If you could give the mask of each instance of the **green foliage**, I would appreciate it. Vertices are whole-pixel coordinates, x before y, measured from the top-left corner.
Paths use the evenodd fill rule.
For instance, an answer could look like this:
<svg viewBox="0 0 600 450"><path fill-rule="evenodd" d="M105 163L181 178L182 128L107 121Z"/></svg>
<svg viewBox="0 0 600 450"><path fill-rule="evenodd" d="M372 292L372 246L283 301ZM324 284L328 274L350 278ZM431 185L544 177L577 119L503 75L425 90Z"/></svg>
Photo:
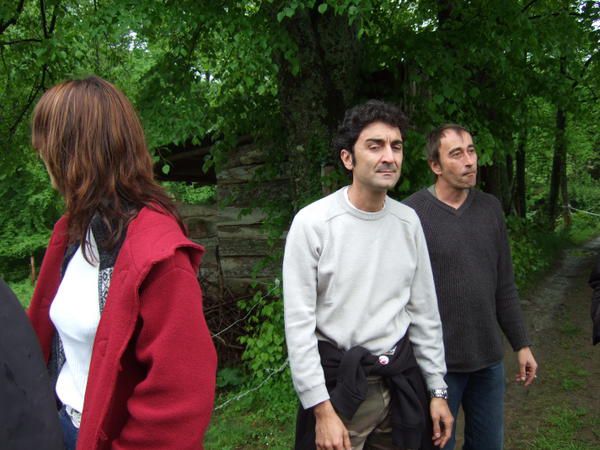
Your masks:
<svg viewBox="0 0 600 450"><path fill-rule="evenodd" d="M12 166L13 162L9 162L0 168L0 195L3 200L3 211L0 217L0 276L8 280L19 280L25 277L29 272L30 255L34 255L38 266L50 235L50 227L60 215L61 202L58 196L51 186L47 175L41 163L33 157L34 152L30 151L22 157L19 164Z"/></svg>
<svg viewBox="0 0 600 450"><path fill-rule="evenodd" d="M280 450L286 450L290 448L294 440L294 430L295 416L298 406L298 400L289 380L289 372L285 371L282 376L277 377L257 391L252 392L238 400L234 400L242 393L246 392L247 386L217 397L216 402L217 408L228 400L233 400L221 409L215 410L205 441L206 450L238 450L243 449L252 450L258 448L270 448Z"/></svg>
<svg viewBox="0 0 600 450"><path fill-rule="evenodd" d="M514 269L515 280L518 287L523 288L526 286L550 266L566 243L566 239L542 227L531 220L520 219L516 217L509 217L507 223L510 239L511 250Z"/></svg>
<svg viewBox="0 0 600 450"><path fill-rule="evenodd" d="M522 219L512 216L507 217L507 222L516 283L519 288L526 288L556 260L562 250L569 245L578 245L600 234L600 217L593 216L582 213L574 213L572 217L572 224L570 228L564 229L559 221L558 231L550 231L545 227L539 224L534 213L529 219Z"/></svg>
<svg viewBox="0 0 600 450"><path fill-rule="evenodd" d="M245 380L243 373L241 369L236 367L225 367L218 370L217 377L217 387L221 390L225 390L229 389L236 388L244 384Z"/></svg>
<svg viewBox="0 0 600 450"><path fill-rule="evenodd" d="M215 186L199 186L194 183L174 182L163 182L162 185L175 199L177 201L188 204L204 204L211 203L215 201L216 190Z"/></svg>
<svg viewBox="0 0 600 450"><path fill-rule="evenodd" d="M24 308L27 308L33 295L34 287L30 279L25 279L18 282L8 282L8 284L11 289L15 294Z"/></svg>
<svg viewBox="0 0 600 450"><path fill-rule="evenodd" d="M581 244L596 236L600 235L600 217L597 216L575 211L572 215L572 225L568 231L570 241L575 244Z"/></svg>
<svg viewBox="0 0 600 450"><path fill-rule="evenodd" d="M286 361L287 356L285 345L283 319L283 305L281 287L279 279L275 279L271 285L267 286L265 292L257 291L251 299L239 301L239 306L244 311L253 312L246 324L247 335L240 337L241 343L245 345L246 349L243 355L243 359L248 365L254 378L261 380Z"/></svg>

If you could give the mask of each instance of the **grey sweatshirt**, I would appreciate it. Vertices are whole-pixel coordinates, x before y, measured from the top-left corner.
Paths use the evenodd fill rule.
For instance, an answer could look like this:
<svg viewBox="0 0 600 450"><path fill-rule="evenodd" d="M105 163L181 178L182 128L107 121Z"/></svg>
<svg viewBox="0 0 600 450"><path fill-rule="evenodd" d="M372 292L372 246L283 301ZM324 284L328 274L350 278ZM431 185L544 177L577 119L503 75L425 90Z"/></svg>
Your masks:
<svg viewBox="0 0 600 450"><path fill-rule="evenodd" d="M503 359L502 329L515 351L530 344L523 319L514 278L508 238L502 209L498 200L493 196L473 189L459 209L455 209L439 200L426 188L407 198L404 203L415 209L420 218L427 241L435 282L443 328L447 367L449 372L471 372L487 367Z"/></svg>
<svg viewBox="0 0 600 450"><path fill-rule="evenodd" d="M325 340L344 350L361 345L374 354L381 354L389 351L408 331L418 364L430 389L446 387L444 380L445 368L441 326L431 269L425 239L417 216L413 210L388 197L383 209L375 213L361 212L348 203L344 188L302 209L295 217L287 237L283 266L283 278L286 337L293 382L304 409L329 399L317 346L317 340Z"/></svg>

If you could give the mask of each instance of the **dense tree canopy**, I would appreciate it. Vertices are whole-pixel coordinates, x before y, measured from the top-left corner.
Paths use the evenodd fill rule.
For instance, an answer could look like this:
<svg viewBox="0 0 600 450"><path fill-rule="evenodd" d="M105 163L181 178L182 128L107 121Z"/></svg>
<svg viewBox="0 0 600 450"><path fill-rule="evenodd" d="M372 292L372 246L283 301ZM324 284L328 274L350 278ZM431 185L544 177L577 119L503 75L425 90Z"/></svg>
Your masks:
<svg viewBox="0 0 600 450"><path fill-rule="evenodd" d="M265 206L285 225L292 211L341 181L324 169L336 162L329 151L330 137L346 108L374 96L399 103L411 118L402 183L395 189L400 197L432 181L422 155L423 134L438 123L451 121L465 124L475 133L482 167L481 186L501 198L507 212L525 216L528 210L552 226L560 210L559 200L592 209L597 198L592 187L600 175L598 94L600 82L600 6L595 1L515 0L504 2L436 0L288 0L224 1L4 0L0 1L0 141L2 145L0 180L3 210L0 220L0 258L6 261L29 256L42 249L60 206L29 143L29 118L34 104L44 90L66 78L94 73L113 81L133 100L142 117L150 146L158 157L175 148L210 142L212 151L204 166L219 165L243 135L269 151L272 173L288 171L292 181L290 191Z"/></svg>

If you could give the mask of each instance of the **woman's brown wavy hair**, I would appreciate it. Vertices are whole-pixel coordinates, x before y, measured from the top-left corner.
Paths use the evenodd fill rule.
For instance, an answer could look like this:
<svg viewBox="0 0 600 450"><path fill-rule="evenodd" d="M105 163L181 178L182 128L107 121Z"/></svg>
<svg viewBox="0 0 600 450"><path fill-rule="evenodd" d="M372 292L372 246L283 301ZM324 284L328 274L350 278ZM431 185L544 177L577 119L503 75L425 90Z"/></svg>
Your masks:
<svg viewBox="0 0 600 450"><path fill-rule="evenodd" d="M35 107L32 120L32 144L44 162L55 186L65 199L66 211L69 221L69 242L74 243L79 242L87 259L85 240L92 217L97 213L108 228L109 236L104 245L111 250L122 237L128 224L144 206L157 210L161 210L173 216L185 232L185 227L172 201L154 179L152 159L147 148L142 127L134 108L123 93L112 84L96 76L84 79L67 81L53 87L44 94Z"/></svg>

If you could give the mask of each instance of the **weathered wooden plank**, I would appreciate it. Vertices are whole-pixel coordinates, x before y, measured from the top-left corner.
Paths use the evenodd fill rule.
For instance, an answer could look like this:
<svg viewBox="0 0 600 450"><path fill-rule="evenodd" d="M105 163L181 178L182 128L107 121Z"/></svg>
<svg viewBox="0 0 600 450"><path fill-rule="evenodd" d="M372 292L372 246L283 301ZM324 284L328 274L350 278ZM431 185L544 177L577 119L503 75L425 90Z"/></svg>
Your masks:
<svg viewBox="0 0 600 450"><path fill-rule="evenodd" d="M266 239L228 238L220 238L219 243L219 253L221 257L230 256L266 256L271 255L282 249L282 243L280 242L270 245Z"/></svg>
<svg viewBox="0 0 600 450"><path fill-rule="evenodd" d="M246 183L254 180L258 180L258 178L265 170L265 164L251 164L253 165L236 166L221 170L217 175L217 185ZM278 173L269 175L267 180L280 180L289 178L288 171L284 169Z"/></svg>
<svg viewBox="0 0 600 450"><path fill-rule="evenodd" d="M213 220L208 220L204 218L195 217L190 218L184 219L188 229L189 236L193 239L200 241L210 238L214 237L216 238L218 233L215 218L210 218Z"/></svg>
<svg viewBox="0 0 600 450"><path fill-rule="evenodd" d="M218 238L214 237L210 238L197 239L192 237L191 240L196 243L203 246L205 250L205 254L203 256L201 265L204 266L211 265L218 266L217 255L217 248L219 244Z"/></svg>
<svg viewBox="0 0 600 450"><path fill-rule="evenodd" d="M218 227L218 234L219 238L224 239L230 238L241 239L266 239L266 233L263 228L263 226L260 222L259 224L239 225L222 225Z"/></svg>
<svg viewBox="0 0 600 450"><path fill-rule="evenodd" d="M235 298L241 298L247 296L252 296L256 291L260 290L264 292L273 281L273 277L259 277L257 278L243 277L241 278L229 278L226 280L228 293Z"/></svg>
<svg viewBox="0 0 600 450"><path fill-rule="evenodd" d="M217 201L219 205L234 205L237 207L247 207L272 203L278 201L286 201L290 196L290 183L288 179L281 179L268 182L248 184L249 183L239 184L220 184L217 188ZM260 192L260 196L256 195Z"/></svg>
<svg viewBox="0 0 600 450"><path fill-rule="evenodd" d="M222 226L233 225L246 225L262 223L266 217L266 213L258 209L255 209L251 211L246 211L246 208L236 207L232 206L220 208L220 213L217 220L217 226L219 230Z"/></svg>
<svg viewBox="0 0 600 450"><path fill-rule="evenodd" d="M183 219L187 219L189 217L202 217L208 220L212 218L216 218L219 213L217 204L208 204L196 205L181 203L179 201L176 205L179 212Z"/></svg>
<svg viewBox="0 0 600 450"><path fill-rule="evenodd" d="M264 164L252 164L254 165L236 166L221 170L217 175L217 181L218 185L229 184L246 183L251 180L255 179L255 174L263 170Z"/></svg>
<svg viewBox="0 0 600 450"><path fill-rule="evenodd" d="M222 271L226 282L230 278L251 278L256 272L257 276L264 277L272 276L278 273L278 264L273 263L256 271L255 268L261 266L264 261L264 257L256 256L239 256L235 257L221 257L220 259Z"/></svg>
<svg viewBox="0 0 600 450"><path fill-rule="evenodd" d="M227 160L222 167L227 168L243 165L248 165L260 163L265 161L267 157L266 151L261 148L257 148L254 144L246 144L248 145L243 145L228 151Z"/></svg>

